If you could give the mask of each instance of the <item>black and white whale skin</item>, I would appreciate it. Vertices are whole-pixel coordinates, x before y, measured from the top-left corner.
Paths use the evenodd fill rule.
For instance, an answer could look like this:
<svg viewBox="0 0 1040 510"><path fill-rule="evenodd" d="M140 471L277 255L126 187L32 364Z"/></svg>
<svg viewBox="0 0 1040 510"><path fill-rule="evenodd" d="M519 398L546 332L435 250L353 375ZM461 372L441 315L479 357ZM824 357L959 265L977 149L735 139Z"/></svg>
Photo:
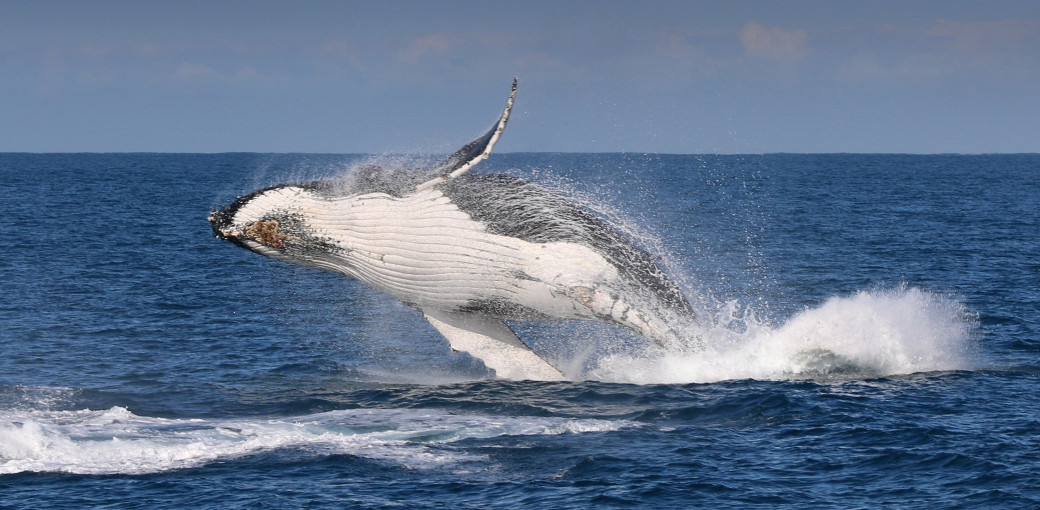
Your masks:
<svg viewBox="0 0 1040 510"><path fill-rule="evenodd" d="M502 379L564 380L563 374L534 353L508 326L505 320L595 320L627 328L665 347L674 346L695 323L692 306L650 256L599 217L543 187L513 177L465 173L488 156L506 126L516 91L516 80L500 120L484 135L463 147L436 168L404 172L372 166L356 169L352 179L278 185L250 193L209 217L215 236L265 256L287 262L347 275L374 287L415 308L448 340L452 348L478 357Z"/></svg>

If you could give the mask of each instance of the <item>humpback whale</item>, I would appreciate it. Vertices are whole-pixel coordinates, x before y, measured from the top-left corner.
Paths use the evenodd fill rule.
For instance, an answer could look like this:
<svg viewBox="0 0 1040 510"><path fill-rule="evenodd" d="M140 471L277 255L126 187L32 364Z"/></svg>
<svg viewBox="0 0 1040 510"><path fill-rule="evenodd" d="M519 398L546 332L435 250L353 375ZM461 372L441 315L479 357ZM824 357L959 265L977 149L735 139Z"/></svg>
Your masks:
<svg viewBox="0 0 1040 510"><path fill-rule="evenodd" d="M361 281L420 311L427 321L447 339L453 351L463 351L483 361L501 379L565 380L563 373L532 351L512 330L505 321L576 319L598 321L628 329L666 348L675 346L696 322L693 309L680 290L646 251L594 213L537 184L505 175L468 173L475 165L487 158L506 127L518 85L515 78L504 111L492 128L434 167L401 171L373 165L358 167L348 179L281 184L249 193L208 217L215 237L277 260L342 274Z"/></svg>

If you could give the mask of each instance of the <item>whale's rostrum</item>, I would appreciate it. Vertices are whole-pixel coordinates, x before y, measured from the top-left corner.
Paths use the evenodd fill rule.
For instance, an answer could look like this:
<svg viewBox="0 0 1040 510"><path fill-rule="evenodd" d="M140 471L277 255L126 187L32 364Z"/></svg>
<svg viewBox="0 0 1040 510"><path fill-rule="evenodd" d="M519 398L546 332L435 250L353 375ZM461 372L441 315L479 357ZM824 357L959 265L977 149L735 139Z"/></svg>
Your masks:
<svg viewBox="0 0 1040 510"><path fill-rule="evenodd" d="M506 126L516 91L515 78L506 108L492 129L429 170L400 173L375 166L358 168L352 181L316 181L278 185L242 196L227 207L209 215L214 235L257 253L289 263L312 267L349 276L383 291L418 310L448 340L452 348L478 357L502 379L563 380L563 374L536 354L510 329L505 320L542 320L579 319L599 321L627 328L667 348L674 346L695 323L692 307L652 258L604 220L552 191L515 177L467 173L474 165L487 158Z"/></svg>

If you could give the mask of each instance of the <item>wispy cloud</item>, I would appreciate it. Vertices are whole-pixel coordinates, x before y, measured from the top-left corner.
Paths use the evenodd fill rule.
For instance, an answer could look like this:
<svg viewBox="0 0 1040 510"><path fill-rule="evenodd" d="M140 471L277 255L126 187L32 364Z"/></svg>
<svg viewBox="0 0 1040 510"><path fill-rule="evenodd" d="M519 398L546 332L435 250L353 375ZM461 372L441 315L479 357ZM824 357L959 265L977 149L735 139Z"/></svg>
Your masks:
<svg viewBox="0 0 1040 510"><path fill-rule="evenodd" d="M909 27L887 24L880 26L874 34L875 44L859 47L856 53L846 55L844 63L836 68L835 76L839 81L854 82L927 83L936 84L950 81L996 79L1010 82L1035 76L1040 68L1040 59L1035 50L1040 41L1040 22L1023 20L1002 20L970 22L939 19Z"/></svg>
<svg viewBox="0 0 1040 510"><path fill-rule="evenodd" d="M172 76L176 83L183 85L235 84L242 85L275 84L284 84L289 80L285 76L265 74L252 65L245 65L235 68L220 70L214 68L209 65L189 62L182 62L176 66Z"/></svg>
<svg viewBox="0 0 1040 510"><path fill-rule="evenodd" d="M219 72L204 64L200 64L184 62L177 66L174 73L175 77L181 80L192 82L207 82L216 80L222 78Z"/></svg>
<svg viewBox="0 0 1040 510"><path fill-rule="evenodd" d="M779 62L793 62L804 58L808 52L808 33L803 30L787 30L777 27L768 27L756 22L751 22L744 25L740 32L740 39L747 55Z"/></svg>
<svg viewBox="0 0 1040 510"><path fill-rule="evenodd" d="M448 35L441 33L436 33L417 38L405 50L401 51L398 55L399 60L408 63L415 63L426 56L447 53L452 47L452 42Z"/></svg>
<svg viewBox="0 0 1040 510"><path fill-rule="evenodd" d="M653 53L658 56L679 61L688 62L701 57L704 53L701 49L691 42L690 37L682 29L676 29L663 32L654 48Z"/></svg>
<svg viewBox="0 0 1040 510"><path fill-rule="evenodd" d="M1034 21L1012 20L1004 20L977 22L967 22L942 19L933 22L925 28L924 33L929 36L949 39L962 48L992 48L1000 46L1016 45L1040 34L1040 22Z"/></svg>

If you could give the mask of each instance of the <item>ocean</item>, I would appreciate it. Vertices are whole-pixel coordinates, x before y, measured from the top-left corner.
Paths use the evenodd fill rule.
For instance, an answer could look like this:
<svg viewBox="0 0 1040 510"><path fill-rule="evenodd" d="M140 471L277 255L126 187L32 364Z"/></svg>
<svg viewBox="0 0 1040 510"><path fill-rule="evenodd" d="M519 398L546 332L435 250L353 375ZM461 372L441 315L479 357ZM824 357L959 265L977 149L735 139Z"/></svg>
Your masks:
<svg viewBox="0 0 1040 510"><path fill-rule="evenodd" d="M266 259L213 237L206 215L253 189L286 181L339 176L370 161L401 161L390 156L231 153L227 154L0 154L0 508L880 508L1038 508L1040 495L1040 155L828 155L496 154L472 171L512 174L558 190L606 218L659 258L698 311L701 344L679 353L655 350L623 330L584 322L516 323L517 333L573 380L566 382L501 381L476 358L455 353L415 310L348 278Z"/></svg>

